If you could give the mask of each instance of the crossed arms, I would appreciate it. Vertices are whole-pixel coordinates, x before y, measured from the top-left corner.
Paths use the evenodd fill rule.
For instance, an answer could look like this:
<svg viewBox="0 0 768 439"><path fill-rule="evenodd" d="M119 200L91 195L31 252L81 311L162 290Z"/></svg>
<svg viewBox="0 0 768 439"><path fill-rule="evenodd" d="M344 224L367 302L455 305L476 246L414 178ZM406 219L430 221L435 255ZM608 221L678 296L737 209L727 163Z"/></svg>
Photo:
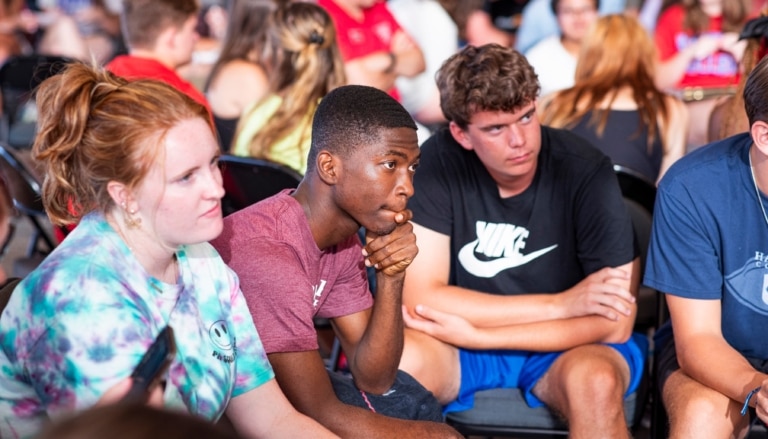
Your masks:
<svg viewBox="0 0 768 439"><path fill-rule="evenodd" d="M418 238L420 252L409 268L404 287L405 322L407 326L426 333L444 342L468 349L514 349L534 351L557 351L593 343L623 343L629 339L637 310L635 299L639 285L639 259L615 268L606 267L588 276L573 287L557 294L529 294L506 296L489 294L449 285L450 257L450 237L414 223L414 232Z"/></svg>

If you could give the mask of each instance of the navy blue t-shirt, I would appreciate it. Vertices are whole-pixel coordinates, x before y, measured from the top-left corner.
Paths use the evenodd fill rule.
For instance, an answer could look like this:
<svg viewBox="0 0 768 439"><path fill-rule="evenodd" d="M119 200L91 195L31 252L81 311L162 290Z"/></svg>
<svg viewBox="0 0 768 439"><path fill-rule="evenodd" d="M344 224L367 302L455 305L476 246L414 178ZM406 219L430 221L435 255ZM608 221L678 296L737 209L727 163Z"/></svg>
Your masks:
<svg viewBox="0 0 768 439"><path fill-rule="evenodd" d="M768 326L768 228L759 201L768 208L768 199L763 195L758 199L749 168L748 155L752 140L746 132L699 149L677 161L665 175L660 184L655 207L653 228L644 283L665 293L687 298L707 300L720 300L722 305L722 330L725 340L743 355L756 358L768 358L768 339L761 331Z"/></svg>

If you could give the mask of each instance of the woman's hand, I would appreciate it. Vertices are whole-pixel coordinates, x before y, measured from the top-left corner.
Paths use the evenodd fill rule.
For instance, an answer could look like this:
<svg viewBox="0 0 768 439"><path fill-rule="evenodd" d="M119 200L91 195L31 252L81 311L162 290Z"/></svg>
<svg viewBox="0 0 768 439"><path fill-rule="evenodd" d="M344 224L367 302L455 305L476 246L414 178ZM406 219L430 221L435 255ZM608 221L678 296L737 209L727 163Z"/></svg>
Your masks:
<svg viewBox="0 0 768 439"><path fill-rule="evenodd" d="M96 404L96 406L118 403L127 395L132 385L133 380L129 377L119 382L104 393ZM161 385L158 385L149 391L147 401L147 405L158 408L163 408L164 403L163 396L163 390Z"/></svg>

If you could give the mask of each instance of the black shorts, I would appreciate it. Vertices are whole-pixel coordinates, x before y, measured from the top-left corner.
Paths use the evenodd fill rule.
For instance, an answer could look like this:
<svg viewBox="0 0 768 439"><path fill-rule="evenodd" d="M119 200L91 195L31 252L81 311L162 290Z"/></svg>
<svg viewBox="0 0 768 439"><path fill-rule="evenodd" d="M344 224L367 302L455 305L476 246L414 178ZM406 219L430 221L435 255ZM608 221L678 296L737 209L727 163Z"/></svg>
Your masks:
<svg viewBox="0 0 768 439"><path fill-rule="evenodd" d="M432 393L425 388L406 372L398 370L395 381L391 389L382 395L376 395L363 392L356 387L351 377L337 372L328 372L335 392L339 400L347 404L367 409L386 416L409 420L419 420L439 422L443 422L442 407Z"/></svg>

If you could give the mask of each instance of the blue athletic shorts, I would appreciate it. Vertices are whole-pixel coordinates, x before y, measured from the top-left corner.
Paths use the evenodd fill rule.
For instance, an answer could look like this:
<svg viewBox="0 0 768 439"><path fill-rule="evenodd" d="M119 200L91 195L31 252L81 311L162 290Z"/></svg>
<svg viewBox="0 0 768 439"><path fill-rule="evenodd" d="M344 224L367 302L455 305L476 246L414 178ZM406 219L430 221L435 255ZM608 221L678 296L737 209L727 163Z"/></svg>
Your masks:
<svg viewBox="0 0 768 439"><path fill-rule="evenodd" d="M461 383L457 399L444 407L443 414L471 409L474 405L474 394L478 391L499 388L519 388L523 391L527 404L531 407L545 406L543 402L532 393L532 389L562 352L541 353L537 352L506 350L489 350L481 351L460 349ZM615 349L624 357L630 368L630 384L624 397L636 391L642 378L648 349L648 341L645 335L634 332L629 341L623 344L605 344Z"/></svg>

